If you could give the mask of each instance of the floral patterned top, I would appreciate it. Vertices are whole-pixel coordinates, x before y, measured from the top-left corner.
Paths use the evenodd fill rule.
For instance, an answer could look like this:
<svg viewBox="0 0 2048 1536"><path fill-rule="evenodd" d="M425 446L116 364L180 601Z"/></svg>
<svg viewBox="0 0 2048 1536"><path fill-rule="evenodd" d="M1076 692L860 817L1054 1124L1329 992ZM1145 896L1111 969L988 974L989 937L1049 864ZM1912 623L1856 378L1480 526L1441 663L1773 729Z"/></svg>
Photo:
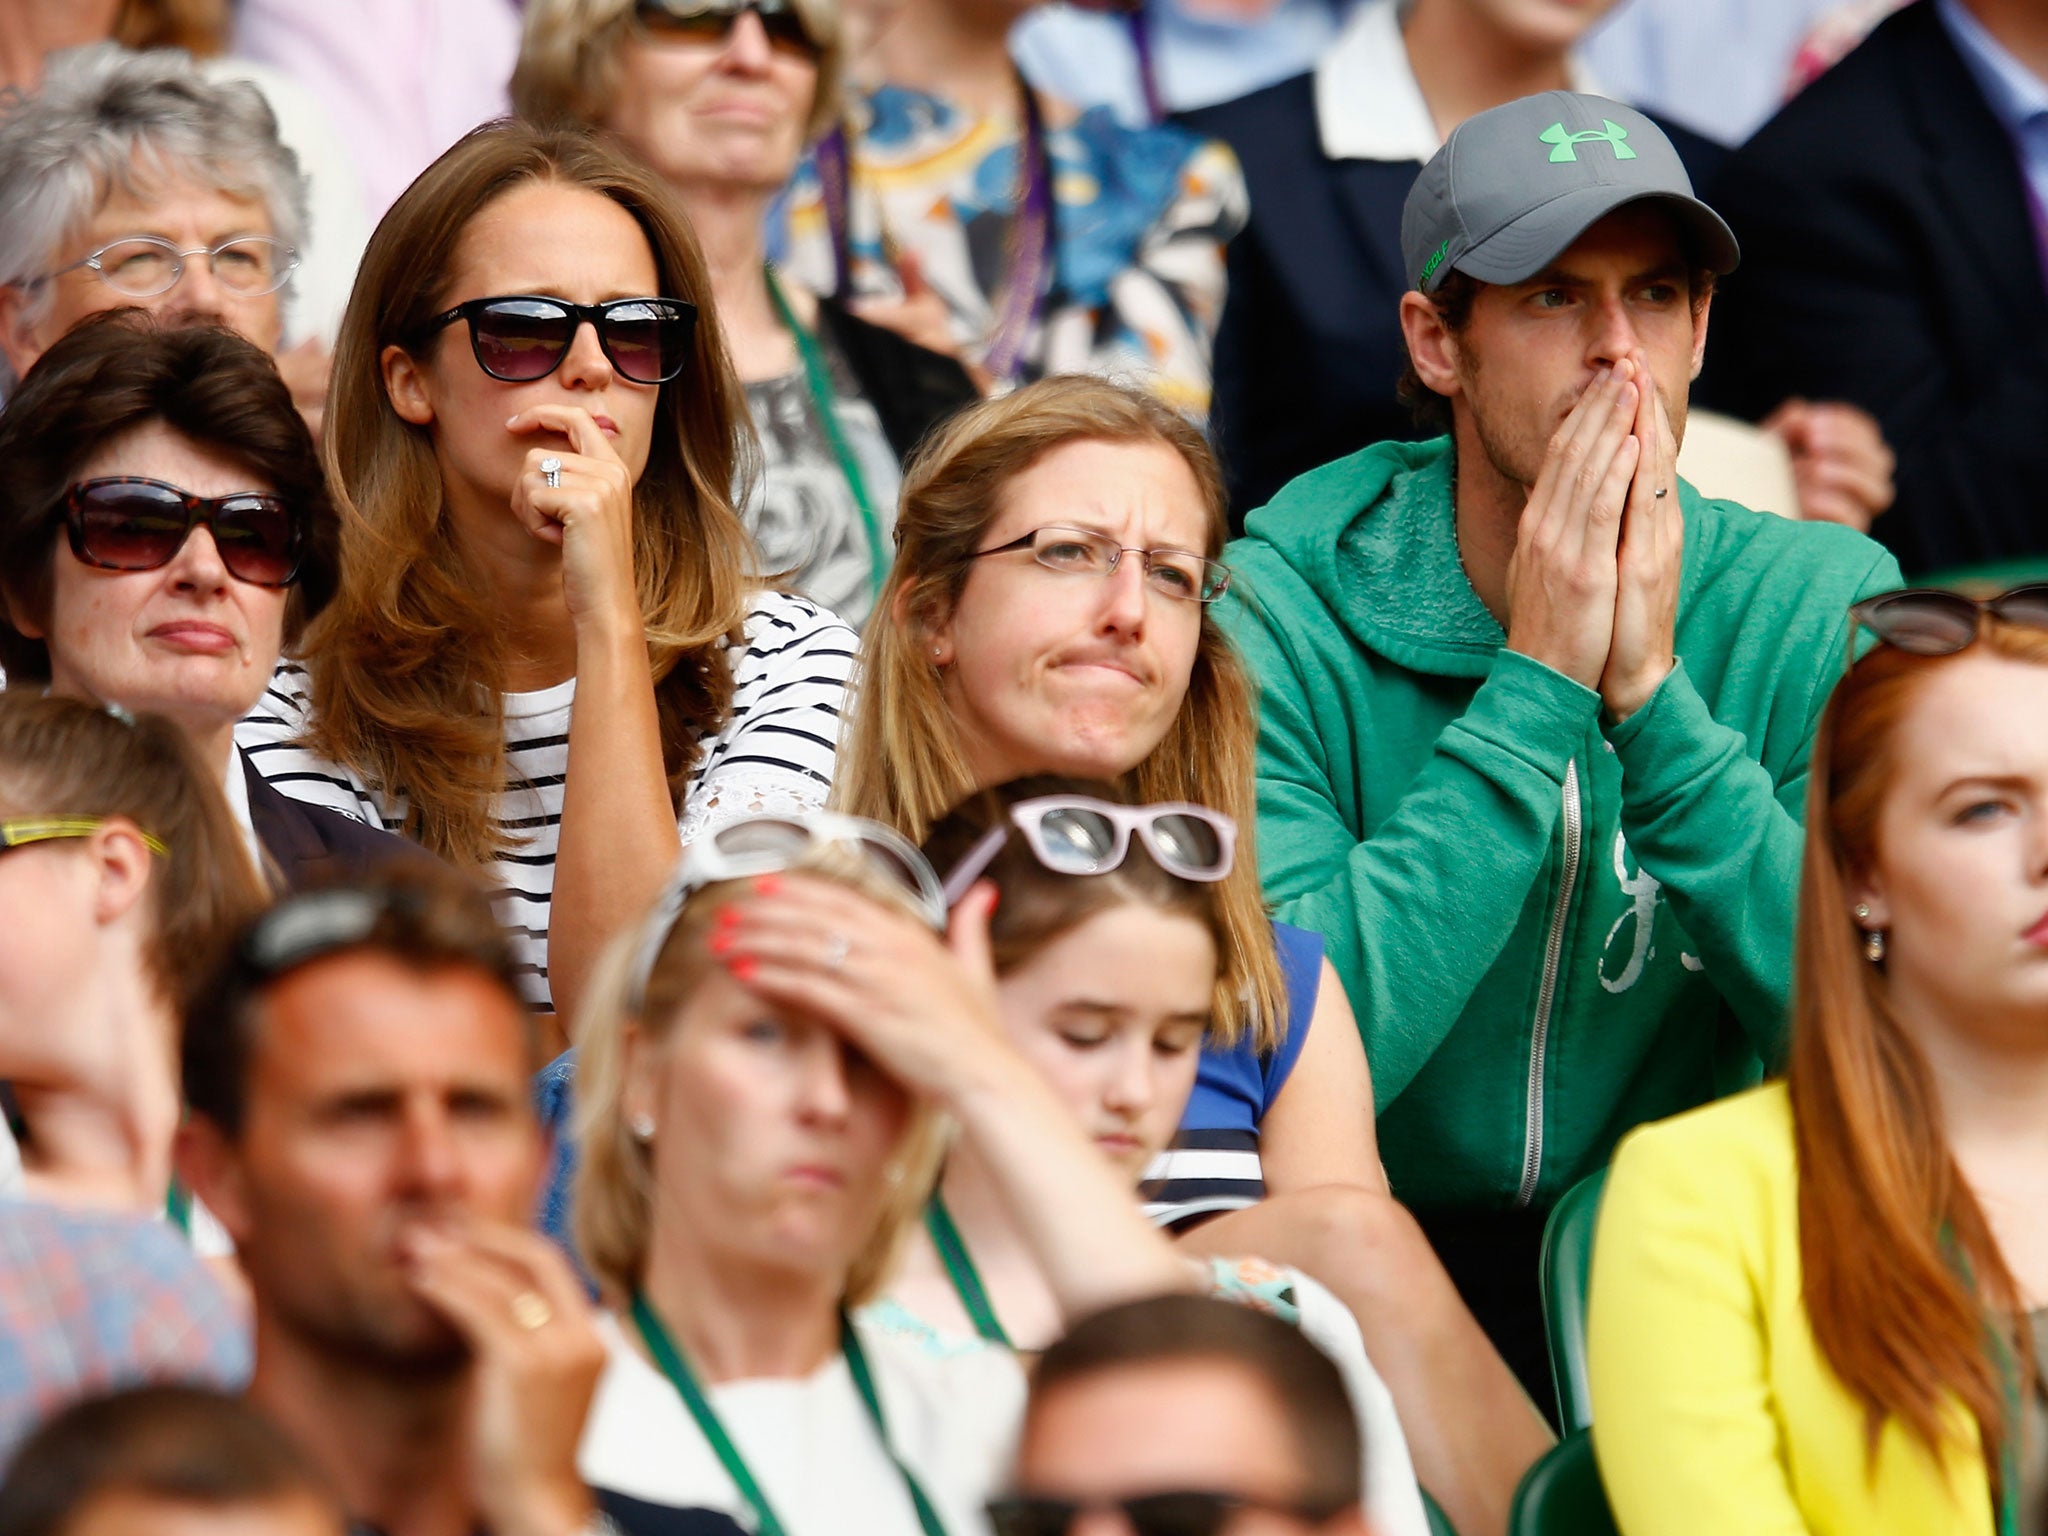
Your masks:
<svg viewBox="0 0 2048 1536"><path fill-rule="evenodd" d="M1065 371L1092 373L1143 386L1199 422L1206 418L1211 390L1211 351L1225 292L1224 247L1248 220L1244 175L1228 147L1174 126L1132 128L1101 107L1081 113L1041 98L1054 203L1052 267L1022 357L1022 380ZM856 299L904 296L903 257L913 258L918 279L947 303L957 338L970 358L982 362L997 328L1017 252L1012 247L1027 177L1019 174L1027 140L1015 116L978 118L926 92L886 86L850 102L844 233L852 271L842 274L817 153L806 158L790 191L784 265L792 277L818 291Z"/></svg>

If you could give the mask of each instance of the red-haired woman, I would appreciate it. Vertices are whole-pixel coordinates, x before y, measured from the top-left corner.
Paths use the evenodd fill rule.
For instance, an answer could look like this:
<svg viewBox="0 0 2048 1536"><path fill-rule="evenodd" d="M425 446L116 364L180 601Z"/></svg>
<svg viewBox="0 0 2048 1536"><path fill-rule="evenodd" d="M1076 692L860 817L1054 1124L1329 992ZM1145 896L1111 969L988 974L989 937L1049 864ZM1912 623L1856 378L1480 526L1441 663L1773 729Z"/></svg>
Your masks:
<svg viewBox="0 0 2048 1536"><path fill-rule="evenodd" d="M2048 585L1980 603L1951 593L1897 592L1859 604L1854 615L1881 639L1837 687L1814 744L1787 1080L1638 1132L1617 1153L1603 1205L1592 1278L1590 1357L1600 1468L1625 1536L1810 1532L1820 1536L2034 1536L2048 1530L2048 1402L2042 1397L2048 1330Z"/></svg>

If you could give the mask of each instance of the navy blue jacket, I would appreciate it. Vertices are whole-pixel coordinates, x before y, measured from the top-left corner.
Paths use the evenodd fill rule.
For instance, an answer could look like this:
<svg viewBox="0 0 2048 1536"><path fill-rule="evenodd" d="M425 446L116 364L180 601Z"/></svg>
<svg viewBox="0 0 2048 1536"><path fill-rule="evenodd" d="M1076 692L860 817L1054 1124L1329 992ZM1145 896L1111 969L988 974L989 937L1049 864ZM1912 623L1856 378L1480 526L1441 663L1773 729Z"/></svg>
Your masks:
<svg viewBox="0 0 2048 1536"><path fill-rule="evenodd" d="M1760 417L1789 395L1851 401L1874 414L1897 455L1896 503L1870 530L1893 550L1908 576L2048 552L2041 493L2048 465L2048 293L2017 152L1930 4L1923 0L1890 18L1856 51L1790 103L1724 166L1710 194L1742 244L1743 262L1717 297L1699 400L1735 414Z"/></svg>

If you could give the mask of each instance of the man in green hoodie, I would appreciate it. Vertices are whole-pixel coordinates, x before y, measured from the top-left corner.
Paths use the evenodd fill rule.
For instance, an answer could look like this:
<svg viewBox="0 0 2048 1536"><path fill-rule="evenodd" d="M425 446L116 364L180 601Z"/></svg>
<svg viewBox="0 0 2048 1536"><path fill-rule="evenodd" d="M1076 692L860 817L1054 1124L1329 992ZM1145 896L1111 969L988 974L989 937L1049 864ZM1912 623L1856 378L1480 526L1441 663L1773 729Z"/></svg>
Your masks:
<svg viewBox="0 0 2048 1536"><path fill-rule="evenodd" d="M1421 175L1404 208L1402 320L1415 380L1449 407L1450 436L1417 444L1384 442L1292 482L1230 547L1229 625L1261 683L1259 859L1279 918L1323 933L1362 1026L1376 1087L1381 1149L1397 1194L1415 1208L1478 1317L1525 1381L1547 1396L1536 1270L1542 1215L1572 1183L1603 1166L1622 1132L1742 1086L1778 1056L1786 1014L1811 734L1850 643L1849 603L1902 583L1890 555L1846 528L1789 522L1700 496L1675 473L1690 384L1702 361L1714 278L1736 265L1735 239L1693 191L1666 138L1640 113L1595 97L1552 91L1479 114L1461 125Z"/></svg>

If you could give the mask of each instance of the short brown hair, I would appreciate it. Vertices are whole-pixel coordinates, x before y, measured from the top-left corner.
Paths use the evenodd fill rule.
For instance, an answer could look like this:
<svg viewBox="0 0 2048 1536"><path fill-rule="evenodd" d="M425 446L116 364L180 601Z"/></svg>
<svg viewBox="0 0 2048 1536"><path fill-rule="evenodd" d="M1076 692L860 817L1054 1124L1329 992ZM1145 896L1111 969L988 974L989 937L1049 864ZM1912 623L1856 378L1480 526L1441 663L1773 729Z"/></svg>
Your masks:
<svg viewBox="0 0 2048 1536"><path fill-rule="evenodd" d="M1404 370L1396 386L1399 402L1409 409L1418 428L1429 435L1443 435L1452 429L1453 417L1449 399L1433 390L1422 380L1407 349L1403 334ZM1426 295L1435 306L1447 332L1456 337L1469 325L1472 309L1481 290L1488 285L1454 267L1433 294ZM1688 270L1689 297L1695 318L1714 291L1718 276L1712 267L1695 263Z"/></svg>
<svg viewBox="0 0 2048 1536"><path fill-rule="evenodd" d="M98 1498L122 1494L218 1508L304 1497L324 1507L338 1536L344 1522L336 1496L304 1453L280 1430L243 1398L193 1386L160 1384L132 1388L77 1403L49 1419L19 1449L0 1488L0 1536L63 1536Z"/></svg>
<svg viewBox="0 0 2048 1536"><path fill-rule="evenodd" d="M634 23L635 0L527 0L520 50L510 88L514 111L529 122L599 126L607 104L616 97L619 81L619 51ZM838 121L845 56L839 7L835 0L795 0L805 30L820 44L816 88L807 123L807 137L815 138Z"/></svg>
<svg viewBox="0 0 2048 1536"><path fill-rule="evenodd" d="M1083 1320L1044 1352L1032 1377L1027 1420L1047 1398L1062 1388L1114 1369L1172 1363L1213 1362L1237 1367L1264 1384L1274 1405L1284 1414L1306 1481L1295 1497L1303 1504L1337 1510L1360 1501L1363 1483L1359 1422L1339 1368L1295 1327L1261 1310L1209 1296L1164 1295L1117 1305Z"/></svg>
<svg viewBox="0 0 2048 1536"><path fill-rule="evenodd" d="M370 877L299 890L244 927L221 953L189 1005L182 1041L181 1070L186 1103L233 1141L242 1130L264 994L286 974L337 954L363 952L378 954L423 973L457 966L480 974L503 991L522 1023L529 1071L541 1066L539 1028L522 993L520 970L509 940L477 883L436 861L415 859L386 865Z"/></svg>
<svg viewBox="0 0 2048 1536"><path fill-rule="evenodd" d="M30 686L0 691L0 815L121 817L169 847L169 854L155 859L149 890L157 924L144 958L162 997L182 1010L205 973L244 921L260 909L267 898L221 790L185 734L171 722L155 716L120 717L92 703L43 694Z"/></svg>
<svg viewBox="0 0 2048 1536"><path fill-rule="evenodd" d="M0 607L48 628L52 560L63 525L63 498L82 466L108 445L144 426L159 422L195 445L235 461L306 518L311 535L298 580L287 598L284 635L288 647L333 596L339 581L338 522L313 440L270 356L223 326L164 324L149 312L128 308L89 317L58 339L38 361L0 412L0 464L7 465L8 495L0 501ZM0 614L0 665L12 681L48 681L52 670L45 641L28 638Z"/></svg>

